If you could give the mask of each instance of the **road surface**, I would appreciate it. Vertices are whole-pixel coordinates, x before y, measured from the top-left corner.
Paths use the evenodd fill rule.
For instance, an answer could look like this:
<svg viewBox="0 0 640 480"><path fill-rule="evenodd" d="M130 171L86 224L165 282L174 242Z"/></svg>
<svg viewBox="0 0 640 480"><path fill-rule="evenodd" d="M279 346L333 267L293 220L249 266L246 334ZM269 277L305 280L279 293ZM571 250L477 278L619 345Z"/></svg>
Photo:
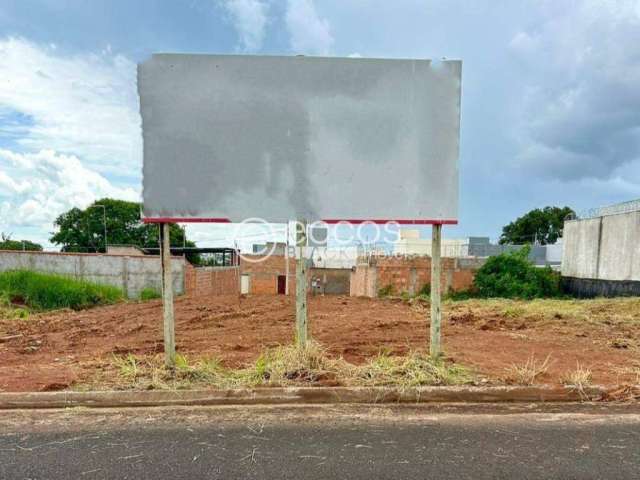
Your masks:
<svg viewBox="0 0 640 480"><path fill-rule="evenodd" d="M432 479L534 478L585 479L640 478L640 407L535 407L377 406L309 406L255 407L219 407L104 410L84 409L37 411L0 411L0 479L189 479L282 478L311 479L342 478L371 480L375 478Z"/></svg>

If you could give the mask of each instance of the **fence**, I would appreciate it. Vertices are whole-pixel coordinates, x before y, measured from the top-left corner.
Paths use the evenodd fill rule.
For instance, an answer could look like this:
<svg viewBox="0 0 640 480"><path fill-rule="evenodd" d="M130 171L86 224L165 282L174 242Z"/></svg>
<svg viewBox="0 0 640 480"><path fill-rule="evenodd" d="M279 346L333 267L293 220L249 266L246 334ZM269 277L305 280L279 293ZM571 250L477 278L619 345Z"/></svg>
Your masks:
<svg viewBox="0 0 640 480"><path fill-rule="evenodd" d="M150 288L161 291L161 271L160 258L156 256L139 256L69 253L40 252L26 251L11 251L5 250L0 252L0 271L23 269L63 275L92 282L111 285L122 288L129 298L137 298L143 289ZM186 263L182 257L172 257L173 289L176 294L184 294L184 275Z"/></svg>
<svg viewBox="0 0 640 480"><path fill-rule="evenodd" d="M583 296L640 294L640 234L640 211L627 211L629 212L591 218L567 221L564 228L564 250L562 266L562 274L565 279L565 285L570 292Z"/></svg>

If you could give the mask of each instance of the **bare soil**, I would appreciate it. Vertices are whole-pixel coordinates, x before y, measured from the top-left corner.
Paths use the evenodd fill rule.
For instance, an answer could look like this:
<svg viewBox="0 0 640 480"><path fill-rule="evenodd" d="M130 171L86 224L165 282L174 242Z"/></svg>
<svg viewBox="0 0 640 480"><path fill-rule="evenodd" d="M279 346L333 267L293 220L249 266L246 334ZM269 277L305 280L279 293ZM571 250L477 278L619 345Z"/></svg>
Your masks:
<svg viewBox="0 0 640 480"><path fill-rule="evenodd" d="M549 301L527 302L480 300L444 303L443 342L447 357L472 369L481 381L491 383L509 382L507 368L514 364L524 364L532 355L541 362L550 355L549 370L535 381L542 383L560 383L565 375L579 364L591 370L594 384L613 385L638 382L640 375L640 300L615 299L594 301ZM117 354L145 355L162 352L162 308L159 299L146 302L119 304L77 312L68 310L32 315L28 319L0 318L0 391L60 390L79 385L91 378ZM221 297L179 298L176 302L176 328L177 350L190 358L215 357L228 367L238 367L254 361L265 348L292 342L295 317L293 300L284 296L253 296L244 298ZM361 363L383 351L398 355L427 348L429 313L428 305L396 299L375 299L328 296L310 298L309 314L312 336L334 354L354 363Z"/></svg>

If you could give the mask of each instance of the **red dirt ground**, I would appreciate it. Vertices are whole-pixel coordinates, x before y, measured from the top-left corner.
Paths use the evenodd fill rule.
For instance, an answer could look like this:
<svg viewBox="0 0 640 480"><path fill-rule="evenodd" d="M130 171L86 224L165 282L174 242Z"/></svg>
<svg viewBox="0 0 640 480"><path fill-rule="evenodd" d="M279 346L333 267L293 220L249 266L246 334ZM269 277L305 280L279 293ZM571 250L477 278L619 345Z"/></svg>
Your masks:
<svg viewBox="0 0 640 480"><path fill-rule="evenodd" d="M523 363L533 354L539 361L551 354L551 366L539 382L556 383L578 363L593 370L593 383L609 385L636 380L630 369L639 359L637 345L640 338L640 326L636 323L622 331L607 325L571 322L559 319L551 324L501 314L473 310L463 302L446 305L443 326L443 344L448 357L471 368L490 382L500 382L505 376L505 368L515 363ZM150 302L121 304L77 312L64 311L35 315L26 320L0 320L0 391L26 391L63 389L90 377L97 361L108 361L113 354L146 354L162 351L162 312L160 300ZM239 366L254 360L265 347L292 342L295 315L292 299L281 296L254 296L240 299L235 297L179 298L176 302L176 328L177 350L191 358L215 356L228 366ZM310 298L309 314L312 336L336 355L356 364L384 350L396 354L426 348L428 335L428 308L395 300L327 296ZM621 336L629 339L633 346L617 345Z"/></svg>

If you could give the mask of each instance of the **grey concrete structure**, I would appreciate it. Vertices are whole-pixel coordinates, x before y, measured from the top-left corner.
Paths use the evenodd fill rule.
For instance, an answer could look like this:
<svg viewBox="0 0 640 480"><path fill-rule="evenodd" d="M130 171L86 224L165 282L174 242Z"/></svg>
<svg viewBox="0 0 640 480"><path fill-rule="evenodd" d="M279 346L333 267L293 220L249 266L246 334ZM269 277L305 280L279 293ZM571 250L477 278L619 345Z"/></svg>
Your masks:
<svg viewBox="0 0 640 480"><path fill-rule="evenodd" d="M614 295L640 295L640 211L622 213L591 218L566 221L564 226L563 243L562 275L565 279L564 283L568 290L581 296Z"/></svg>
<svg viewBox="0 0 640 480"><path fill-rule="evenodd" d="M160 259L156 256L138 256L65 253L17 251L0 251L0 271L23 269L47 273L53 273L102 284L107 284L122 288L129 298L136 298L144 288L152 288L160 292L161 288ZM173 289L176 294L183 294L185 290L185 275L186 261L181 257L172 257Z"/></svg>
<svg viewBox="0 0 640 480"><path fill-rule="evenodd" d="M144 142L143 194L145 218L158 220L170 218L241 221L255 216L276 223L302 218L312 221L322 219L456 221L458 213L458 166L461 77L461 61L452 61L228 55L158 54L138 66L138 79Z"/></svg>

